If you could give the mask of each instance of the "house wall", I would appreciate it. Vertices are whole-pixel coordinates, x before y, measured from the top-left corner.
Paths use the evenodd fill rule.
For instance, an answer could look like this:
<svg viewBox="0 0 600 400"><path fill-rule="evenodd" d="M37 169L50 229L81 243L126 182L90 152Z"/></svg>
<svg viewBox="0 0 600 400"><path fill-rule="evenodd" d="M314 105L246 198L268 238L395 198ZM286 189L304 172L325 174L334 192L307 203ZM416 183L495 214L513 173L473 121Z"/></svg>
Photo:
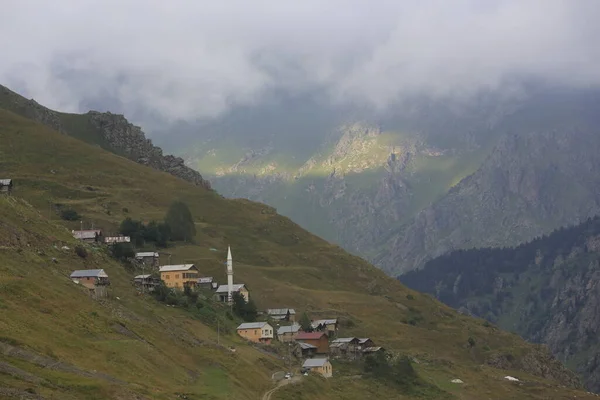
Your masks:
<svg viewBox="0 0 600 400"><path fill-rule="evenodd" d="M298 334L297 332L295 333L286 333L282 335L277 335L279 341L284 342L293 342Z"/></svg>
<svg viewBox="0 0 600 400"><path fill-rule="evenodd" d="M261 329L259 328L255 328L257 329L241 329L237 331L240 336L244 338L253 342L259 343L262 335Z"/></svg>
<svg viewBox="0 0 600 400"><path fill-rule="evenodd" d="M249 293L247 289L243 288L238 291L241 293L244 298L247 303L249 300Z"/></svg>
<svg viewBox="0 0 600 400"><path fill-rule="evenodd" d="M166 286L172 288L177 288L183 290L185 285L195 286L197 282L198 276L198 271L194 270L186 270L184 271L175 271L161 272L161 278L165 283Z"/></svg>
<svg viewBox="0 0 600 400"><path fill-rule="evenodd" d="M324 367L319 367L313 368L310 370L319 373L325 377L331 377L332 375L332 366L330 362L326 362L323 366Z"/></svg>
<svg viewBox="0 0 600 400"><path fill-rule="evenodd" d="M324 354L329 352L329 344L328 340L326 336L321 336L321 338L317 339L305 339L299 340L302 342L313 345L317 348L316 353Z"/></svg>
<svg viewBox="0 0 600 400"><path fill-rule="evenodd" d="M274 336L273 327L268 324L266 324L262 329L262 337L265 339L272 339Z"/></svg>

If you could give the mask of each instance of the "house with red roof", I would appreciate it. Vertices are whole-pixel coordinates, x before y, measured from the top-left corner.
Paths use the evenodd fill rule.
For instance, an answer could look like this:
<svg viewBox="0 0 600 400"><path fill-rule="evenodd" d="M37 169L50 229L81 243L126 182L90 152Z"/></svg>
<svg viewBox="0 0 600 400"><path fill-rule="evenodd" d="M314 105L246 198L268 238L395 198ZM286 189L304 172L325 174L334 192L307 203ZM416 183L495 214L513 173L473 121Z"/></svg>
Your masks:
<svg viewBox="0 0 600 400"><path fill-rule="evenodd" d="M309 344L315 347L317 354L324 354L329 353L329 344L328 337L327 333L323 332L299 332L295 338L296 342Z"/></svg>

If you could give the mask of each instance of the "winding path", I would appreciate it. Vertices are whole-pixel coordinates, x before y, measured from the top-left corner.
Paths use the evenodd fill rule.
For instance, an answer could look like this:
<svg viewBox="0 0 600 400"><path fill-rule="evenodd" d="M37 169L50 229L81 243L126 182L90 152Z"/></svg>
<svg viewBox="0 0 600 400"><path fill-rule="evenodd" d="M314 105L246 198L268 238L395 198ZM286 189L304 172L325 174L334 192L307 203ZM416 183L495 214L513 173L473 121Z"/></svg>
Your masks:
<svg viewBox="0 0 600 400"><path fill-rule="evenodd" d="M301 376L296 375L298 376L295 376L290 379L284 379L280 381L279 382L276 387L268 391L262 396L262 400L271 400L271 397L274 392L278 390L282 387L287 385L287 384L300 382L299 381L301 380Z"/></svg>

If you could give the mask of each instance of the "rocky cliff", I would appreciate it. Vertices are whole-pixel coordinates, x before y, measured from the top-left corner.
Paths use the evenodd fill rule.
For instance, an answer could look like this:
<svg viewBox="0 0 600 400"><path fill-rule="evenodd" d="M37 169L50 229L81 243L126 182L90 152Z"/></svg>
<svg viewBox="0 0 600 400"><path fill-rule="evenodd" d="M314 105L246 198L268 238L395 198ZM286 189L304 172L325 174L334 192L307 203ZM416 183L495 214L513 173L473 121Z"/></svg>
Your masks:
<svg viewBox="0 0 600 400"><path fill-rule="evenodd" d="M469 314L485 318L505 329L514 331L531 341L546 344L556 357L582 376L588 389L600 392L600 312L600 218L594 218L574 227L559 230L548 236L515 248L462 250L428 261L422 270L407 273L400 278L404 283L417 290L429 292L449 305Z"/></svg>
<svg viewBox="0 0 600 400"><path fill-rule="evenodd" d="M93 144L97 144L108 150L142 164L173 175L199 186L211 189L211 184L196 171L186 166L182 158L169 155L163 155L162 149L153 145L151 141L146 138L140 127L132 124L122 115L92 111L85 114L65 114L51 110L39 104L33 99L26 99L5 87L0 85L0 107L46 125L59 132L73 136Z"/></svg>

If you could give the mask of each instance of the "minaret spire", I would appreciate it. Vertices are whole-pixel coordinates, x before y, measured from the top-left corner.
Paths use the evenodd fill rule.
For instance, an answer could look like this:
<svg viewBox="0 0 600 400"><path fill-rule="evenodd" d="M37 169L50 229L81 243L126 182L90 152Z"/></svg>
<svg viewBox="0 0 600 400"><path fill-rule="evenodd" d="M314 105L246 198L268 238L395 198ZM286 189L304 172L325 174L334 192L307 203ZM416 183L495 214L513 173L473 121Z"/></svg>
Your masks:
<svg viewBox="0 0 600 400"><path fill-rule="evenodd" d="M232 302L233 280L233 273L232 258L230 246L228 246L227 265L227 269L228 291L228 302L230 303Z"/></svg>

